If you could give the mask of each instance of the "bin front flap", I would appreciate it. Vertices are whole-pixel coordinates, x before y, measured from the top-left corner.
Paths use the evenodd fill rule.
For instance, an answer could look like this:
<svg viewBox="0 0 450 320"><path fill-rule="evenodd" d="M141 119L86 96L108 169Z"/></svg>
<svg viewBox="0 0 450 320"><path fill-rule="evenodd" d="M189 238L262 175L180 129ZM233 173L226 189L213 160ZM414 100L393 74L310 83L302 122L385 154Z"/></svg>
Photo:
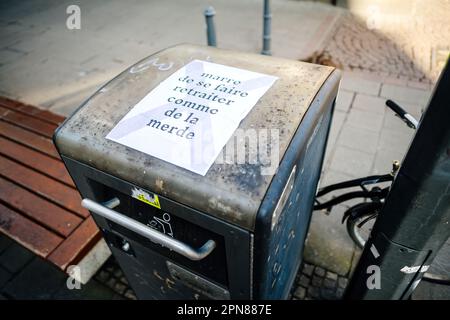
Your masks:
<svg viewBox="0 0 450 320"><path fill-rule="evenodd" d="M55 143L61 155L78 161L156 193L249 230L253 230L258 209L272 180L276 174L276 169L284 154L304 115L317 93L334 69L329 67L278 58L193 45L179 45L159 52L139 62L116 77L99 90L69 117L55 133ZM241 123L235 134L227 143L224 150L204 176L200 175L110 140L105 137L129 111L151 91L172 74L193 60L201 60L274 76L279 78L258 101Z"/></svg>

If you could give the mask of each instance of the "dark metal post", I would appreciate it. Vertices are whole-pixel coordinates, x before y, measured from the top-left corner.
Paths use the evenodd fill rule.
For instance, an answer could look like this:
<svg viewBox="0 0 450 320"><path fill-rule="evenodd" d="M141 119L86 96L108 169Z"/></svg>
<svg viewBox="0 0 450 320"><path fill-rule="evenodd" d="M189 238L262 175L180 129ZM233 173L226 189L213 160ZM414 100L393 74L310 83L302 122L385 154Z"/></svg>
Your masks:
<svg viewBox="0 0 450 320"><path fill-rule="evenodd" d="M345 294L345 298L354 299L407 299L418 284L439 250L450 235L450 107L450 69L448 63L443 71L408 152L393 184L390 193L374 227Z"/></svg>
<svg viewBox="0 0 450 320"><path fill-rule="evenodd" d="M270 9L270 0L264 0L263 24L263 48L261 54L266 55L271 55L270 45L271 39L271 17L272 17Z"/></svg>
<svg viewBox="0 0 450 320"><path fill-rule="evenodd" d="M217 45L216 40L216 36L213 18L216 13L213 7L209 5L209 7L205 9L204 13L206 21L207 42L208 46L212 46L216 47Z"/></svg>

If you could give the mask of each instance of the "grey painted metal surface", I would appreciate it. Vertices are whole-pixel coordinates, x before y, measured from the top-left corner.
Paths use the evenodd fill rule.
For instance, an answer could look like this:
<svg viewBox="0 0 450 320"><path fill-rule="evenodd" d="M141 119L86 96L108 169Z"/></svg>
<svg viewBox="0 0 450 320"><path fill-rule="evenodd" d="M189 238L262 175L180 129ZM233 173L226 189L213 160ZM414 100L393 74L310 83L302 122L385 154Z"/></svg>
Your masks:
<svg viewBox="0 0 450 320"><path fill-rule="evenodd" d="M271 55L271 20L272 16L270 8L270 0L264 0L263 22L263 48L261 53L264 55Z"/></svg>
<svg viewBox="0 0 450 320"><path fill-rule="evenodd" d="M216 13L213 7L209 5L209 7L205 9L204 14L206 22L206 24L207 42L208 46L212 46L217 47L216 34L214 22L214 16Z"/></svg>
<svg viewBox="0 0 450 320"><path fill-rule="evenodd" d="M210 297L217 298L228 296L232 299L251 299L251 272L252 264L250 260L250 232L159 195L160 210L132 197L133 191L137 186L81 163L61 156L82 196L106 204L116 204L115 210L125 217L147 225L156 217L163 218L166 213L170 215L171 233L174 238L197 249L212 238L218 245L203 259L199 261L192 260L151 240L128 228L94 212L92 215L114 255L139 299L201 299ZM196 273L197 278L196 282L188 275ZM115 197L120 201L107 201ZM178 272L174 273L174 264ZM180 273L181 268L186 270Z"/></svg>
<svg viewBox="0 0 450 320"><path fill-rule="evenodd" d="M97 169L162 195L169 195L171 199L192 207L249 230L253 230L258 210L274 175L270 174L266 175L260 173L265 164L261 162L253 164L226 164L214 163L205 176L201 176L143 153L105 139L105 137L123 116L148 93L170 75L193 59L199 59L280 77L273 86L269 89L239 126L240 129L279 129L279 159L282 159L288 146L312 100L334 68L253 54L240 53L207 47L188 45L180 45L165 50L148 57L122 73L107 84L81 106L62 126L55 135L55 142L61 154ZM260 153L258 159L264 159L268 157ZM227 146L232 144L231 138Z"/></svg>

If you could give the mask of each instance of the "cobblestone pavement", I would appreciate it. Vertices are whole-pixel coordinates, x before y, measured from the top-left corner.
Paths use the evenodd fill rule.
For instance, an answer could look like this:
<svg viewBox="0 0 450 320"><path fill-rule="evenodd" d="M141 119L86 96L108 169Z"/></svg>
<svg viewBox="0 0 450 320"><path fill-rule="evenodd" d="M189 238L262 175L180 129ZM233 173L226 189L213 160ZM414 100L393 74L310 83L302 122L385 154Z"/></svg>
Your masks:
<svg viewBox="0 0 450 320"><path fill-rule="evenodd" d="M292 300L337 300L342 299L344 292L348 282L348 279L326 269L306 263L303 263L296 278L292 293Z"/></svg>
<svg viewBox="0 0 450 320"><path fill-rule="evenodd" d="M300 267L291 291L290 300L341 300L348 283L348 278L337 274L324 268L305 262ZM114 258L110 258L96 275L94 280L107 287L114 292L114 297L135 300L136 298L121 270ZM412 300L441 299L447 299L450 295L450 286L432 284L428 282L422 281L414 292L411 298Z"/></svg>
<svg viewBox="0 0 450 320"><path fill-rule="evenodd" d="M291 300L341 300L348 281L347 278L326 270L326 269L303 262L296 277L295 282L291 291ZM134 294L116 261L111 257L95 276L95 280L101 283L109 288L119 295L123 296L127 299L137 299Z"/></svg>
<svg viewBox="0 0 450 320"><path fill-rule="evenodd" d="M94 277L94 279L106 286L112 290L116 293L123 296L127 299L136 300L136 297L121 269L113 257L110 257L107 261L97 273Z"/></svg>
<svg viewBox="0 0 450 320"><path fill-rule="evenodd" d="M344 70L374 73L381 76L426 83L431 83L435 82L450 52L450 26L448 22L450 17L450 2L443 0L435 1L410 1L399 14L384 13L375 5L363 16L349 13L342 15L331 39L324 47L324 52Z"/></svg>
<svg viewBox="0 0 450 320"><path fill-rule="evenodd" d="M4 236L0 235L0 300L9 299L50 299L65 300L69 299L108 300L135 300L136 297L121 269L113 257L108 260L90 281L79 289L68 290L67 285L67 275L62 272L49 263L35 256L30 252ZM347 278L324 268L304 262L300 268L291 291L291 300L338 300L342 298L346 286L348 282ZM412 299L447 299L450 294L450 286L438 286L422 281L413 295Z"/></svg>
<svg viewBox="0 0 450 320"><path fill-rule="evenodd" d="M347 278L325 269L308 263L302 263L291 291L291 300L337 300L342 299L343 294L348 282ZM136 299L134 292L130 287L123 273L114 258L110 258L94 277L96 281L101 283L115 292L115 294L123 296L127 299Z"/></svg>
<svg viewBox="0 0 450 320"><path fill-rule="evenodd" d="M338 300L342 298L348 279L337 274L326 270L326 269L303 262L296 277L295 282L291 291L291 300ZM95 276L95 280L101 283L109 288L119 295L123 296L127 299L137 299L134 294L116 261L111 257Z"/></svg>

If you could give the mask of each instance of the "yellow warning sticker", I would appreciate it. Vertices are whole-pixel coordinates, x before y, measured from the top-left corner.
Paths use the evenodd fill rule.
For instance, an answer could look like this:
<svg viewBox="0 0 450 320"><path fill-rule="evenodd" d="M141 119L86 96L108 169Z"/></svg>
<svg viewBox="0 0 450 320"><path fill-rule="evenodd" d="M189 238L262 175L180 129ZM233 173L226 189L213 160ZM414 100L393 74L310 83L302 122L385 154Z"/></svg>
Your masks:
<svg viewBox="0 0 450 320"><path fill-rule="evenodd" d="M132 191L132 197L152 206L157 207L155 208L161 209L161 208L158 196L155 194L147 192L143 190L137 188L133 188Z"/></svg>

